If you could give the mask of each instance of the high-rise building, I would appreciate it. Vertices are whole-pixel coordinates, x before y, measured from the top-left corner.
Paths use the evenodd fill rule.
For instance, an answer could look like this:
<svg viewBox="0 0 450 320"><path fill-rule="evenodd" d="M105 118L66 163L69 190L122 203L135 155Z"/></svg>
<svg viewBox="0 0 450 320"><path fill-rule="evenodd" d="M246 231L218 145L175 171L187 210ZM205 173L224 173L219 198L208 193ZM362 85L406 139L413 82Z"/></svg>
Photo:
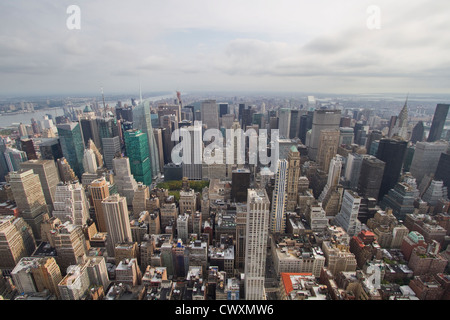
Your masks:
<svg viewBox="0 0 450 320"><path fill-rule="evenodd" d="M289 138L290 136L290 131L291 113L291 109L285 108L280 108L278 117L279 119L279 128L280 130L279 135L280 137Z"/></svg>
<svg viewBox="0 0 450 320"><path fill-rule="evenodd" d="M21 163L21 169L33 169L33 172L38 175L40 180L44 195L46 203L51 206L53 205L55 195L56 187L60 180L58 170L56 166L54 161L50 160L31 160Z"/></svg>
<svg viewBox="0 0 450 320"><path fill-rule="evenodd" d="M265 294L264 286L265 280L265 272L269 223L270 207L270 203L266 191L262 189L248 189L247 209L246 232L245 257L245 300L260 300L264 298Z"/></svg>
<svg viewBox="0 0 450 320"><path fill-rule="evenodd" d="M408 130L408 114L407 101L406 99L405 103L398 116L394 127L393 129L392 136L396 135L406 141L407 141L409 137Z"/></svg>
<svg viewBox="0 0 450 320"><path fill-rule="evenodd" d="M287 193L288 162L287 160L278 160L278 170L275 176L275 185L272 198L272 205L270 217L270 231L273 233L285 233L286 223L286 215Z"/></svg>
<svg viewBox="0 0 450 320"><path fill-rule="evenodd" d="M222 118L222 116L228 114L229 112L229 107L228 103L219 103L219 117Z"/></svg>
<svg viewBox="0 0 450 320"><path fill-rule="evenodd" d="M130 158L124 157L117 157L113 159L113 166L115 175L114 176L114 182L116 186L117 191L120 195L126 197L127 203L132 204L134 196L134 192L138 189L138 184L134 177L132 173L132 169L130 165ZM146 176L150 179L150 174Z"/></svg>
<svg viewBox="0 0 450 320"><path fill-rule="evenodd" d="M87 147L89 140L93 140L96 146L101 146L101 139L98 126L97 118L95 114L90 106L86 106L82 113L79 117L79 121L82 131L84 141L84 145Z"/></svg>
<svg viewBox="0 0 450 320"><path fill-rule="evenodd" d="M385 162L385 168L380 188L378 199L381 200L388 191L393 188L398 181L400 175L407 146L407 142L402 140L394 139L381 139L379 144L377 153L376 157L384 162Z"/></svg>
<svg viewBox="0 0 450 320"><path fill-rule="evenodd" d="M301 165L300 157L300 153L294 145L290 150L288 156L288 163L287 186L287 198L286 211L294 211L297 205L298 195L298 188L301 171L300 163Z"/></svg>
<svg viewBox="0 0 450 320"><path fill-rule="evenodd" d="M183 173L183 177L186 177L190 180L202 180L202 158L203 152L202 129L197 123L192 126L185 128L189 132L190 136L190 140L182 138L181 144L183 151L189 153L190 157L189 163L183 161L182 166Z"/></svg>
<svg viewBox="0 0 450 320"><path fill-rule="evenodd" d="M419 196L419 192L415 179L409 174L405 174L401 181L396 184L383 198L380 203L380 207L384 210L391 208L395 217L399 220L405 221L406 214L412 214L414 211L414 202Z"/></svg>
<svg viewBox="0 0 450 320"><path fill-rule="evenodd" d="M57 125L57 128L62 151L63 154L74 171L75 175L80 179L84 171L83 163L84 149L84 143L82 131L79 123L71 122Z"/></svg>
<svg viewBox="0 0 450 320"><path fill-rule="evenodd" d="M217 100L204 100L206 101L202 101L201 110L201 115L202 125L206 125L207 129L219 129L219 120L218 107L216 101Z"/></svg>
<svg viewBox="0 0 450 320"><path fill-rule="evenodd" d="M247 191L250 186L250 179L251 173L248 168L239 168L232 171L231 200L238 202L245 202L247 198Z"/></svg>
<svg viewBox="0 0 450 320"><path fill-rule="evenodd" d="M306 135L308 131L312 129L312 124L314 113L315 112L309 111L305 114L301 115L300 119L299 130L299 137L302 142L302 143L306 145Z"/></svg>
<svg viewBox="0 0 450 320"><path fill-rule="evenodd" d="M327 129L335 130L339 130L340 125L341 111L339 110L327 110L321 109L316 111L315 109L312 122L311 136L309 142L308 156L315 161L319 150L319 143L321 131Z"/></svg>
<svg viewBox="0 0 450 320"><path fill-rule="evenodd" d="M91 285L98 286L103 286L103 289L106 290L110 283L105 257L101 256L88 256L86 261L87 265L86 265L88 273L89 280Z"/></svg>
<svg viewBox="0 0 450 320"><path fill-rule="evenodd" d="M48 209L46 204L44 195L40 181L39 176L31 170L20 170L16 172L11 172L8 177L8 178L15 201L21 215L26 222L31 226L34 235L37 240L41 240L41 234L40 225L44 218L48 213Z"/></svg>
<svg viewBox="0 0 450 320"><path fill-rule="evenodd" d="M118 135L114 137L110 138L102 138L103 151L103 155L106 167L110 170L113 169L113 160L117 155L121 153L120 139Z"/></svg>
<svg viewBox="0 0 450 320"><path fill-rule="evenodd" d="M364 157L363 155L355 153L352 153L348 155L346 164L345 173L344 177L347 182L350 189L355 190L358 184L358 181L360 176L361 168Z"/></svg>
<svg viewBox="0 0 450 320"><path fill-rule="evenodd" d="M22 258L30 254L34 251L36 244L33 235L28 230L23 230L19 228L21 223L26 229L26 224L24 223L22 218L16 218L13 216L0 216L0 267L3 271L12 270L20 260Z"/></svg>
<svg viewBox="0 0 450 320"><path fill-rule="evenodd" d="M79 182L67 183L61 183L56 186L54 208L52 216L57 218L63 222L69 221L78 226L83 226L89 218L89 202L86 196L85 191L81 184Z"/></svg>
<svg viewBox="0 0 450 320"><path fill-rule="evenodd" d="M125 143L128 157L130 162L131 172L137 181L141 182L147 185L150 185L152 181L152 171L150 159L148 146L147 137L144 133L139 130L129 130L125 132ZM158 171L159 173L159 166Z"/></svg>
<svg viewBox="0 0 450 320"><path fill-rule="evenodd" d="M443 131L450 105L450 104L438 104L435 110L435 111L432 123L429 134L427 140L429 142L433 142L441 139Z"/></svg>
<svg viewBox="0 0 450 320"><path fill-rule="evenodd" d="M150 159L151 173L152 177L156 177L160 173L159 168L159 160L157 147L155 139L153 132L153 128L151 122L150 106L148 101L144 101L134 108L133 113L133 129L139 130L147 135L147 139L148 147L147 152Z"/></svg>
<svg viewBox="0 0 450 320"><path fill-rule="evenodd" d="M423 121L418 121L418 122L414 127L412 131L410 142L415 143L423 141L424 137L424 126Z"/></svg>
<svg viewBox="0 0 450 320"><path fill-rule="evenodd" d="M59 282L58 286L60 293L61 300L81 300L86 294L90 286L89 277L87 269L87 263L80 263L82 264L71 265L67 271L67 275Z"/></svg>
<svg viewBox="0 0 450 320"><path fill-rule="evenodd" d="M435 180L442 180L444 185L448 188L450 188L450 154L446 153L441 153L437 168L435 174Z"/></svg>
<svg viewBox="0 0 450 320"><path fill-rule="evenodd" d="M436 141L434 142L416 142L415 150L410 169L411 174L415 177L418 185L422 182L422 180L425 175L434 174L437 168L441 154L446 152L448 147L448 143L444 141Z"/></svg>
<svg viewBox="0 0 450 320"><path fill-rule="evenodd" d="M113 194L102 201L103 210L105 218L106 226L110 242L110 244L114 246L115 244L123 242L132 242L132 236L130 222L129 218L127 205L126 198L121 196L117 194Z"/></svg>
<svg viewBox="0 0 450 320"><path fill-rule="evenodd" d="M92 181L89 188L93 203L95 212L96 222L97 227L100 232L107 232L107 227L105 215L102 203L104 199L110 196L108 181L103 177L102 178Z"/></svg>
<svg viewBox="0 0 450 320"><path fill-rule="evenodd" d="M339 142L340 134L339 130L335 129L323 129L320 133L316 161L319 165L321 170L328 173L328 171L331 159L334 158L337 153L338 146Z"/></svg>
<svg viewBox="0 0 450 320"><path fill-rule="evenodd" d="M378 199L380 188L385 167L385 163L377 158L372 156L367 156L362 161L361 168L359 178L357 184L357 189L359 194L364 198L371 198Z"/></svg>
<svg viewBox="0 0 450 320"><path fill-rule="evenodd" d="M93 150L89 149L85 149L83 159L83 166L86 173L96 173L98 166L97 168L97 163L95 155Z"/></svg>
<svg viewBox="0 0 450 320"><path fill-rule="evenodd" d="M361 197L356 193L349 190L345 190L344 193L341 209L339 213L336 217L334 221L335 224L342 227L346 231L349 236L353 236L357 234L361 231L361 223L357 218L361 201Z"/></svg>
<svg viewBox="0 0 450 320"><path fill-rule="evenodd" d="M79 180L76 176L74 171L72 169L66 158L62 157L63 158L57 159L57 166L59 174L61 181L66 182L71 182L77 180Z"/></svg>

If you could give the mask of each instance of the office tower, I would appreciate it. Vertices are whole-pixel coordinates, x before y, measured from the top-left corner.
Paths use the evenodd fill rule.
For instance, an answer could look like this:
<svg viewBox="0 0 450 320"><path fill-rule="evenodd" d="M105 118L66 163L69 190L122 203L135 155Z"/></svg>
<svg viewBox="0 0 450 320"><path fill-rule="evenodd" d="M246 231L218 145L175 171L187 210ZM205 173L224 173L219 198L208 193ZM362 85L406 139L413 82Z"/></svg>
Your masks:
<svg viewBox="0 0 450 320"><path fill-rule="evenodd" d="M16 171L20 169L20 164L25 161L27 161L26 153L17 149L13 148L7 147L4 153L4 156L6 160L7 168L8 172Z"/></svg>
<svg viewBox="0 0 450 320"><path fill-rule="evenodd" d="M235 251L235 268L241 271L244 271L245 262L245 258L246 250L245 252L246 236L247 209L247 204L236 204L236 218Z"/></svg>
<svg viewBox="0 0 450 320"><path fill-rule="evenodd" d="M393 131L393 136L396 135L407 141L409 137L408 132L408 116L407 99L397 118Z"/></svg>
<svg viewBox="0 0 450 320"><path fill-rule="evenodd" d="M279 110L279 114L278 116L279 120L278 125L279 123L279 136L283 138L289 138L291 117L291 109L285 108L280 108Z"/></svg>
<svg viewBox="0 0 450 320"><path fill-rule="evenodd" d="M321 131L319 139L319 147L316 159L320 167L320 169L326 173L328 173L329 165L331 160L337 153L338 146L340 134L339 130L331 130L325 129Z"/></svg>
<svg viewBox="0 0 450 320"><path fill-rule="evenodd" d="M256 111L250 106L247 107L247 108L243 110L242 121L242 128L246 129L249 126L251 126L253 117L253 115Z"/></svg>
<svg viewBox="0 0 450 320"><path fill-rule="evenodd" d="M272 199L272 205L270 219L270 229L271 233L285 233L286 223L286 218L287 190L288 162L287 160L278 160L278 170L275 176L275 185L273 194Z"/></svg>
<svg viewBox="0 0 450 320"><path fill-rule="evenodd" d="M219 129L219 119L218 108L217 104L215 100L204 100L206 101L202 101L201 110L201 115L202 125L206 125L207 129Z"/></svg>
<svg viewBox="0 0 450 320"><path fill-rule="evenodd" d="M41 239L40 225L48 211L39 177L38 175L33 173L33 170L20 170L15 172L11 172L9 175L9 181L15 201L21 215L24 219L31 227L34 235L37 240Z"/></svg>
<svg viewBox="0 0 450 320"><path fill-rule="evenodd" d="M239 168L232 171L231 197L232 200L238 202L245 202L247 198L247 191L250 186L250 180L251 174L250 169L246 168Z"/></svg>
<svg viewBox="0 0 450 320"><path fill-rule="evenodd" d="M367 153L369 153L371 149L372 145L373 142L379 140L383 137L383 133L379 130L373 130L368 134L366 142L366 147Z"/></svg>
<svg viewBox="0 0 450 320"><path fill-rule="evenodd" d="M151 168L150 173L152 177L156 177L160 173L159 168L159 162L157 146L153 132L153 128L151 122L150 107L148 101L144 101L134 108L133 113L133 129L136 129L147 135L147 140L148 148L146 148L148 154L147 155L149 158ZM131 164L132 166L135 164Z"/></svg>
<svg viewBox="0 0 450 320"><path fill-rule="evenodd" d="M202 180L202 164L203 148L202 133L202 129L199 125L195 125L186 128L191 136L190 140L182 138L181 145L183 149L183 153L185 152L190 153L190 163L185 163L184 160L182 164L183 172L183 177L186 177L190 180Z"/></svg>
<svg viewBox="0 0 450 320"><path fill-rule="evenodd" d="M25 152L28 160L34 160L38 159L33 142L33 140L29 139L21 139L20 142L21 146L21 150Z"/></svg>
<svg viewBox="0 0 450 320"><path fill-rule="evenodd" d="M266 260L268 233L269 224L270 204L266 191L262 189L248 189L246 229L245 260L245 300L260 300L264 298L265 293L264 289Z"/></svg>
<svg viewBox="0 0 450 320"><path fill-rule="evenodd" d="M58 138L49 138L47 139L42 139L42 141L38 143L39 148L41 156L41 159L46 160L51 160L55 161L63 157L61 146Z"/></svg>
<svg viewBox="0 0 450 320"><path fill-rule="evenodd" d="M290 123L289 134L289 138L294 139L292 138L297 138L299 137L300 121L301 111L297 109L293 109L292 108L290 118L291 116Z"/></svg>
<svg viewBox="0 0 450 320"><path fill-rule="evenodd" d="M395 127L395 126L397 122L398 117L396 116L391 116L391 118L389 124L389 128L388 135L386 135L390 138L394 135Z"/></svg>
<svg viewBox="0 0 450 320"><path fill-rule="evenodd" d="M336 216L334 220L335 224L342 227L346 231L349 236L353 236L357 234L361 231L361 222L357 219L360 205L361 203L361 198L358 194L354 192L349 190L345 190L344 193L342 204L340 212Z"/></svg>
<svg viewBox="0 0 450 320"><path fill-rule="evenodd" d="M229 107L228 103L219 103L219 117L222 118L224 114L225 115L229 113Z"/></svg>
<svg viewBox="0 0 450 320"><path fill-rule="evenodd" d="M337 154L331 161L330 164L328 173L327 182L325 186L318 199L319 201L323 203L325 208L328 201L327 198L330 198L333 192L336 191L339 183L342 167L343 158Z"/></svg>
<svg viewBox="0 0 450 320"><path fill-rule="evenodd" d="M381 200L385 194L387 194L389 190L393 188L397 182L400 176L402 166L406 150L407 142L395 139L386 139L388 138L380 140L376 157L384 162L385 162L385 168L380 188L378 199Z"/></svg>
<svg viewBox="0 0 450 320"><path fill-rule="evenodd" d="M118 193L122 196L126 197L127 203L132 204L134 193L138 186L138 184L134 177L132 173L132 169L130 165L130 160L126 157L113 158L113 166L115 175L114 176L114 180ZM151 179L149 174L147 177Z"/></svg>
<svg viewBox="0 0 450 320"><path fill-rule="evenodd" d="M423 141L424 137L424 126L423 121L419 121L414 127L412 131L410 142L415 143Z"/></svg>
<svg viewBox="0 0 450 320"><path fill-rule="evenodd" d="M238 120L241 120L242 118L243 112L245 108L245 103L240 103L238 109Z"/></svg>
<svg viewBox="0 0 450 320"><path fill-rule="evenodd" d="M111 245L115 246L117 243L126 242L131 242L132 238L130 222L129 218L126 198L122 197L117 194L115 194L108 197L102 201L103 210L105 218L106 223L106 227Z"/></svg>
<svg viewBox="0 0 450 320"><path fill-rule="evenodd" d="M422 180L425 175L434 174L437 168L441 154L446 152L448 147L448 143L443 141L437 141L433 142L418 142L415 147L415 150L410 169L411 174L416 178L418 186Z"/></svg>
<svg viewBox="0 0 450 320"><path fill-rule="evenodd" d="M405 221L406 215L414 213L414 202L419 196L419 192L415 179L409 174L405 174L402 178L383 198L380 203L380 207L384 210L391 208L395 217L399 220Z"/></svg>
<svg viewBox="0 0 450 320"><path fill-rule="evenodd" d="M68 221L75 225L80 226L84 226L89 218L89 202L85 194L84 189L79 182L65 183L61 183L56 186L54 208L51 216L58 218L62 223Z"/></svg>
<svg viewBox="0 0 450 320"><path fill-rule="evenodd" d="M448 201L448 191L447 187L444 186L443 181L438 181L432 180L429 186L425 192L422 197L422 200L426 202L429 206L436 207L438 204L440 200L447 201Z"/></svg>
<svg viewBox="0 0 450 320"><path fill-rule="evenodd" d="M155 140L157 147L159 160L160 172L164 172L164 157L163 138L163 133L161 129L159 128L157 128L153 130L154 132Z"/></svg>
<svg viewBox="0 0 450 320"><path fill-rule="evenodd" d="M360 175L361 167L363 160L364 156L360 154L354 153L352 153L348 155L345 169L345 175L344 173L345 180L348 184L348 187L353 190L356 189Z"/></svg>
<svg viewBox="0 0 450 320"><path fill-rule="evenodd" d="M90 149L85 149L83 159L83 168L84 166L85 173L96 173L97 169L97 163L94 152Z"/></svg>
<svg viewBox="0 0 450 320"><path fill-rule="evenodd" d="M82 264L71 265L67 271L67 275L59 282L58 287L60 294L61 300L81 300L86 294L88 290L90 285L88 272L86 267L87 263L80 263Z"/></svg>
<svg viewBox="0 0 450 320"><path fill-rule="evenodd" d="M294 211L297 205L298 193L298 188L299 180L301 172L300 161L300 154L294 145L290 150L288 156L287 188L287 196L286 211Z"/></svg>
<svg viewBox="0 0 450 320"><path fill-rule="evenodd" d="M314 113L313 111L308 111L307 114L304 114L300 116L299 129L299 137L302 142L302 143L306 145L306 135L308 131L312 129L312 124Z"/></svg>
<svg viewBox="0 0 450 320"><path fill-rule="evenodd" d="M339 130L340 134L339 139L339 146L345 145L348 146L352 145L354 140L354 132L353 128L349 127L340 127Z"/></svg>
<svg viewBox="0 0 450 320"><path fill-rule="evenodd" d="M313 117L311 133L311 137L309 143L308 155L312 160L316 160L317 155L319 150L319 146L320 134L322 130L330 129L333 130L339 130L341 114L341 110L324 110L315 110Z"/></svg>
<svg viewBox="0 0 450 320"><path fill-rule="evenodd" d="M409 145L406 150L403 165L403 173L410 172L410 170L411 166L415 151L415 145Z"/></svg>
<svg viewBox="0 0 450 320"><path fill-rule="evenodd" d="M12 270L20 260L22 258L26 256L32 254L27 251L27 246L26 239L20 229L17 228L19 220L24 220L20 218L17 219L13 216L0 216L0 257L1 255L0 264L0 269L5 270ZM32 240L30 251L32 251L34 241L34 249L35 245L34 239L31 234L31 242Z"/></svg>
<svg viewBox="0 0 450 320"><path fill-rule="evenodd" d="M90 284L94 286L102 286L104 290L108 290L107 289L110 283L110 281L106 264L105 257L101 256L88 256L86 260L86 266Z"/></svg>
<svg viewBox="0 0 450 320"><path fill-rule="evenodd" d="M60 124L57 126L60 143L63 155L67 160L74 172L76 176L80 179L84 171L83 163L84 149L84 142L80 124L75 122L71 122L69 123Z"/></svg>
<svg viewBox="0 0 450 320"><path fill-rule="evenodd" d="M110 194L109 187L108 183L104 177L93 181L92 181L89 187L90 192L95 211L96 223L99 232L107 232L107 228L105 215L102 203L104 199L108 198Z"/></svg>
<svg viewBox="0 0 450 320"><path fill-rule="evenodd" d="M49 234L50 238L48 242L52 243L58 255L55 258L63 274L65 273L67 268L71 265L81 263L85 261L87 251L86 242L82 227L74 225L69 222L66 222L62 224L58 223L54 225Z"/></svg>
<svg viewBox="0 0 450 320"><path fill-rule="evenodd" d="M435 111L432 123L429 134L427 140L429 142L433 142L441 139L443 131L450 105L450 104L438 104L435 110Z"/></svg>
<svg viewBox="0 0 450 320"><path fill-rule="evenodd" d="M225 128L225 129L229 129L231 128L233 123L235 120L235 115L233 114L226 114L221 117L221 126Z"/></svg>
<svg viewBox="0 0 450 320"><path fill-rule="evenodd" d="M141 182L147 185L150 185L152 181L152 171L148 149L147 137L144 133L139 130L129 130L125 132L125 143L131 169L131 172L137 181Z"/></svg>
<svg viewBox="0 0 450 320"><path fill-rule="evenodd" d="M56 166L54 161L50 160L29 160L21 164L21 168L25 170L33 169L33 172L39 176L40 181L43 191L46 203L51 206L53 205L55 194L56 186L60 180L58 170Z"/></svg>
<svg viewBox="0 0 450 320"><path fill-rule="evenodd" d="M143 183L138 183L137 188L134 193L134 196L132 202L133 212L133 216L134 218L138 218L141 212L145 211L148 209L147 205L150 194L149 191L149 187L142 184Z"/></svg>
<svg viewBox="0 0 450 320"><path fill-rule="evenodd" d="M380 188L385 167L385 163L373 156L363 158L360 171L359 178L357 182L357 189L359 194L364 198L371 198L378 199Z"/></svg>
<svg viewBox="0 0 450 320"><path fill-rule="evenodd" d="M435 180L442 180L444 185L448 188L450 188L450 154L446 153L441 153L437 168L435 172Z"/></svg>
<svg viewBox="0 0 450 320"><path fill-rule="evenodd" d="M185 213L180 213L182 214L178 215L177 222L176 227L177 225L177 234L178 238L182 240L183 242L187 242L188 238L189 231L190 215L191 214Z"/></svg>
<svg viewBox="0 0 450 320"><path fill-rule="evenodd" d="M120 140L121 139L117 136L110 138L102 138L103 149L103 156L106 167L110 170L114 169L113 168L113 160L115 156L121 153Z"/></svg>
<svg viewBox="0 0 450 320"><path fill-rule="evenodd" d="M98 124L97 122L97 118L92 110L90 106L86 106L82 113L79 117L79 121L81 128L83 136L84 141L84 145L87 146L90 139L92 139L97 146L101 146L101 138L99 134Z"/></svg>

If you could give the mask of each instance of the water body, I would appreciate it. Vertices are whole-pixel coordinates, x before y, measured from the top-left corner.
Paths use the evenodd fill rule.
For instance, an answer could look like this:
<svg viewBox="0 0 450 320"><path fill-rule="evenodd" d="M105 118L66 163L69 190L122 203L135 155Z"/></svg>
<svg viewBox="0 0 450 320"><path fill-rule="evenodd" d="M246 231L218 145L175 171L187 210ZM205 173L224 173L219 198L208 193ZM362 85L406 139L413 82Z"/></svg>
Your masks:
<svg viewBox="0 0 450 320"><path fill-rule="evenodd" d="M31 119L33 118L37 121L43 120L44 116L48 114L55 118L55 117L65 115L62 107L59 108L51 108L43 110L36 110L35 112L21 113L14 114L8 115L0 115L0 128L6 128L12 126L16 126L22 123L27 125L31 125ZM143 100L153 102L160 100L172 98L175 97L172 95L165 95L161 96L158 96L146 98ZM111 106L115 106L118 101L104 101ZM85 104L79 106L75 106L74 109L84 109Z"/></svg>

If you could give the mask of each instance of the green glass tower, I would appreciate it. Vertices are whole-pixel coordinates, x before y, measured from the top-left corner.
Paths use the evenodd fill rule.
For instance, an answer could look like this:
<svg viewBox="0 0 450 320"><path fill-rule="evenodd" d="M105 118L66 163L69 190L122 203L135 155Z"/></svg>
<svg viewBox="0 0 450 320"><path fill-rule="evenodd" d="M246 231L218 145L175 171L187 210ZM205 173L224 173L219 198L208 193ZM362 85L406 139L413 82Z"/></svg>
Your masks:
<svg viewBox="0 0 450 320"><path fill-rule="evenodd" d="M78 122L71 122L57 125L58 134L63 155L66 158L77 177L81 180L81 177L84 172L83 162L84 150L84 142L81 127Z"/></svg>
<svg viewBox="0 0 450 320"><path fill-rule="evenodd" d="M136 181L144 183L146 185L150 185L152 181L152 172L150 159L149 155L149 151L147 135L140 130L134 129L132 130L127 130L124 136L127 155L129 159L131 171Z"/></svg>

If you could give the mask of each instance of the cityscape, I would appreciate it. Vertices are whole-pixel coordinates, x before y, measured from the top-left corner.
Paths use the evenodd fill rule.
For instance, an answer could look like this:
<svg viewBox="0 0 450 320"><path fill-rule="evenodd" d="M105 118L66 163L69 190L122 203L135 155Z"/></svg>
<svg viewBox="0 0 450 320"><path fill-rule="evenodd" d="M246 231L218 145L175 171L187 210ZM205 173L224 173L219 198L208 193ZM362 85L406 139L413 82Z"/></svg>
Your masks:
<svg viewBox="0 0 450 320"><path fill-rule="evenodd" d="M366 52L367 60L356 54L340 64L353 75L335 70L328 64L315 75L295 75L300 65L306 74L319 67L308 58L332 53L341 54L340 44L315 33L293 34L314 38L299 50L283 38L274 21L267 19L273 33L263 30L270 40L259 39L250 23L239 24L245 31L226 29L207 32L211 17L204 19L205 26L189 16L174 24L171 35L165 21L150 20L149 25L162 27L134 35L127 25L122 33L114 26L118 41L104 46L112 52L96 62L97 49L86 50L88 33L99 37L92 4L84 6L61 4L41 10L44 18L63 7L61 34L70 35L60 54L83 58L63 61L42 60L42 65L30 63L28 71L22 71L13 59L27 54L28 44L0 36L0 54L8 58L0 66L0 74L10 77L0 92L0 300L81 301L170 301L177 304L172 315L277 315L279 301L405 301L450 300L450 94L445 76L430 65L409 72L401 69L421 62L410 56L375 71L357 67L375 58ZM377 9L391 8L380 3L380 7L363 5L362 18L349 19L349 24L365 21L361 33L385 32L385 28L404 34L390 24L394 19L388 14L380 23ZM185 56L169 52L173 43L188 44L198 37L202 40ZM147 41L160 45L161 51L145 58L140 56ZM132 40L149 34L130 51L120 49L128 34ZM212 49L223 47L216 34L231 38L223 56ZM2 5L12 12L26 12L23 0L15 4ZM277 7L268 0L263 9L254 9L263 16ZM435 62L446 66L449 58L438 55ZM116 65L117 69L103 78L104 69ZM293 57L297 55L309 54L299 65ZM39 23L45 34L50 20ZM206 301L194 308L190 301ZM336 28L332 20L323 29ZM250 43L240 35L256 37ZM212 6L224 9L223 0ZM208 71L223 72L223 79ZM60 74L59 63L68 74ZM119 11L105 8L105 14ZM155 41L164 35L166 43ZM289 66L289 74L279 74Z"/></svg>

